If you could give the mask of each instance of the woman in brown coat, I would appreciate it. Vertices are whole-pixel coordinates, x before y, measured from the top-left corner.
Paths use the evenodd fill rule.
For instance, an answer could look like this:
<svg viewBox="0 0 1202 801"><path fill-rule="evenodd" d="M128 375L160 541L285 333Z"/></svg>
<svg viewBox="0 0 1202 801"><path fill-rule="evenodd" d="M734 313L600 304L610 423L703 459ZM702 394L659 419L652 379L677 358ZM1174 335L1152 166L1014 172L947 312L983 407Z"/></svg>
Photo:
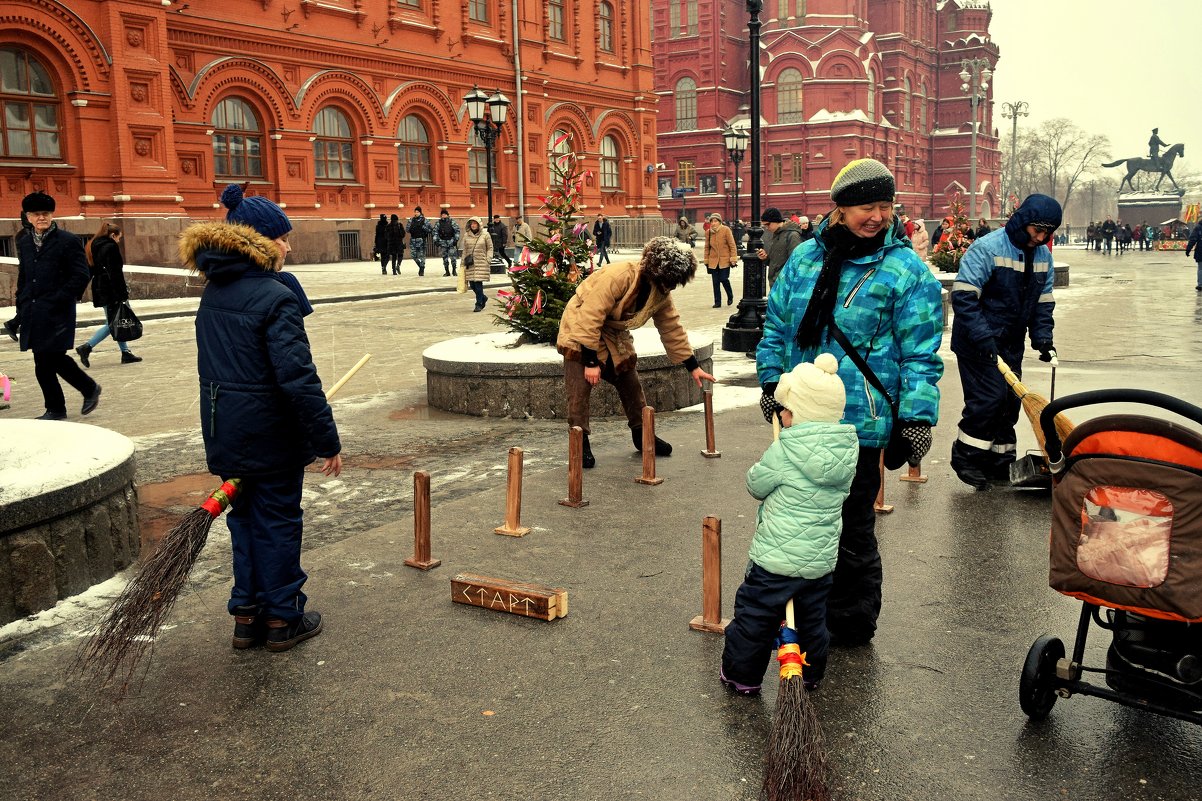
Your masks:
<svg viewBox="0 0 1202 801"><path fill-rule="evenodd" d="M721 308L721 290L725 289L728 305L733 304L733 293L729 278L730 270L737 262L738 254L732 230L722 222L721 215L715 212L710 217L710 225L706 233L704 257L713 285L714 303L713 308Z"/></svg>
<svg viewBox="0 0 1202 801"><path fill-rule="evenodd" d="M475 294L474 312L479 312L483 310L487 302L482 285L490 279L490 268L493 252L493 242L491 237L482 227L479 217L470 217L462 237L463 257L462 261L466 279Z"/></svg>

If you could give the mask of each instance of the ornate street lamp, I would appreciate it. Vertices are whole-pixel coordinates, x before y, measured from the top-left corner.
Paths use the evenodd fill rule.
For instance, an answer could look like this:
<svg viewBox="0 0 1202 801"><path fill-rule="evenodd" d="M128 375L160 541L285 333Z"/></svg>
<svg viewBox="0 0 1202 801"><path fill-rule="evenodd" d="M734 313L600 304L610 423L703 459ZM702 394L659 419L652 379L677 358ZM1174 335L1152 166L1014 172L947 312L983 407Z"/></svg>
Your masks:
<svg viewBox="0 0 1202 801"><path fill-rule="evenodd" d="M502 127L506 121L511 101L498 90L489 98L482 92L474 85L472 91L463 98L468 114L474 125L474 130L483 142L486 150L486 176L488 216L487 226L491 226L493 219L493 200L492 195L493 181L493 148Z"/></svg>
<svg viewBox="0 0 1202 801"><path fill-rule="evenodd" d="M750 136L744 129L728 126L723 132L723 138L729 159L734 166L734 178L733 182L734 194L734 209L732 222L736 222L740 218L739 187L741 180L739 176L739 165L743 159Z"/></svg>
<svg viewBox="0 0 1202 801"><path fill-rule="evenodd" d="M1025 101L1020 100L1015 102L1002 102L1001 107L1001 116L1006 119L1013 119L1012 129L1010 169L1010 183L1013 184L1015 171L1017 126L1019 116L1029 116L1029 104ZM1004 184L1002 209L1004 213L1008 202L1009 194L1013 192L1013 187L1006 187Z"/></svg>
<svg viewBox="0 0 1202 801"><path fill-rule="evenodd" d="M748 245L742 256L744 264L743 291L736 313L730 317L723 329L722 350L744 352L750 357L763 334L763 322L766 310L764 266L757 254L762 245L763 229L760 222L760 167L761 163L760 142L760 89L761 81L760 58L760 13L763 8L763 0L745 0L749 18L749 49L750 85L749 98L750 130L749 134L751 175L750 198L751 225Z"/></svg>
<svg viewBox="0 0 1202 801"><path fill-rule="evenodd" d="M972 120L970 155L969 221L979 218L979 212L976 206L976 191L978 120L978 106L988 88L988 83L992 76L991 66L985 58L962 59L962 69L959 75L962 82L961 91L970 92Z"/></svg>

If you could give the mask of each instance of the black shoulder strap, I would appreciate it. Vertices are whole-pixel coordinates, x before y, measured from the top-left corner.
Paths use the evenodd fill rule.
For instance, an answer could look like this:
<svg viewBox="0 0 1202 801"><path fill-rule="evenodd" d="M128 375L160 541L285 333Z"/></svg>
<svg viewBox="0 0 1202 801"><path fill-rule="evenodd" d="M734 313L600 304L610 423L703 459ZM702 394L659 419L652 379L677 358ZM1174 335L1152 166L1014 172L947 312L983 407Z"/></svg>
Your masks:
<svg viewBox="0 0 1202 801"><path fill-rule="evenodd" d="M869 382L886 400L889 404L893 419L898 420L898 411L897 406L877 376L860 353L853 347L844 333L832 319L829 325L829 332Z"/></svg>

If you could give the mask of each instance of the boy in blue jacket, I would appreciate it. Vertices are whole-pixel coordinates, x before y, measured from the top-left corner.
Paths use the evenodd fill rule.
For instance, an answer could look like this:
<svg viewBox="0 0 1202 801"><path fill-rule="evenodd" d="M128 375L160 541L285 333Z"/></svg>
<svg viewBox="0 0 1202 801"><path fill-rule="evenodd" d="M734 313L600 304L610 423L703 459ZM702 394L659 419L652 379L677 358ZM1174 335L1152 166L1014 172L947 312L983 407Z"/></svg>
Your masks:
<svg viewBox="0 0 1202 801"><path fill-rule="evenodd" d="M812 364L804 362L782 377L773 395L780 405L781 433L747 475L748 491L761 502L744 581L736 593L734 619L727 625L720 677L723 684L742 695L758 695L788 600L793 598L799 643L809 665L802 675L807 689L816 689L825 671L830 638L826 625L827 603L842 530L842 508L850 490L860 452L856 427L839 422L844 413L845 391L834 355L822 352Z"/></svg>

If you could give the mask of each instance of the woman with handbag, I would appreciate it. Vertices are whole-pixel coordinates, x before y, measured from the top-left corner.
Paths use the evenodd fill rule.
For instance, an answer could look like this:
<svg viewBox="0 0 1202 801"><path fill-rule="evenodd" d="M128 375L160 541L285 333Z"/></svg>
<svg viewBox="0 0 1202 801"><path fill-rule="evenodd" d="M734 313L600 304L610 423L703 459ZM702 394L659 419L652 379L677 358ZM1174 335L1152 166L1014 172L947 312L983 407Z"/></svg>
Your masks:
<svg viewBox="0 0 1202 801"><path fill-rule="evenodd" d="M462 264L465 278L475 295L475 304L472 312L479 312L484 309L487 301L483 288L484 283L490 279L490 266L493 254L493 241L489 233L484 230L478 217L470 217L462 238L463 254Z"/></svg>
<svg viewBox="0 0 1202 801"><path fill-rule="evenodd" d="M90 368L90 354L112 331L115 318L129 298L128 288L123 274L123 259L120 246L123 236L122 229L115 224L106 222L102 224L97 233L87 244L86 253L91 274L92 300L94 306L105 310L106 323L100 327L86 343L75 349L84 368ZM126 341L117 340L122 364L138 363L143 360L131 351Z"/></svg>
<svg viewBox="0 0 1202 801"><path fill-rule="evenodd" d="M838 174L829 194L837 206L816 230L816 236L797 247L781 271L769 295L763 338L757 348L757 373L765 394L760 403L768 420L780 409L772 396L782 375L827 350L839 359L838 373L847 389L843 421L856 426L860 449L850 494L843 506L839 552L827 612L827 623L834 645L865 645L874 636L881 605L883 569L875 535L874 502L880 485L882 449L889 445L887 462L918 462L930 447L930 429L937 421L943 363L938 353L942 335L940 284L910 246L893 217L894 177L882 163L868 158L848 163Z"/></svg>
<svg viewBox="0 0 1202 801"><path fill-rule="evenodd" d="M714 308L721 308L721 291L725 290L728 305L733 304L733 293L729 278L731 268L737 263L738 253L735 238L730 228L723 223L721 215L715 212L709 217L709 226L706 230L704 255L704 259L713 284Z"/></svg>

